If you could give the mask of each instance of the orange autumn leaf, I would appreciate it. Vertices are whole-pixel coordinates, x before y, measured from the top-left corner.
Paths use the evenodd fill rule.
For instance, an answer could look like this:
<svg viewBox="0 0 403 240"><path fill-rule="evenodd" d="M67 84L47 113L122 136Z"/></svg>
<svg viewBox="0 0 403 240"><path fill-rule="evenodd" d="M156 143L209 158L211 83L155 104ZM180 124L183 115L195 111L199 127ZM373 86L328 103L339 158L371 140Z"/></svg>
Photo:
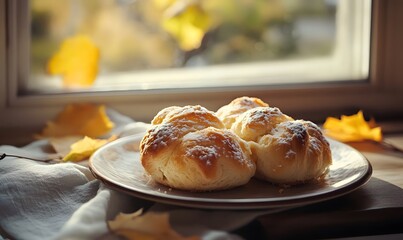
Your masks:
<svg viewBox="0 0 403 240"><path fill-rule="evenodd" d="M108 139L95 139L85 136L84 138L74 143L70 146L71 151L66 155L63 157L63 161L71 161L76 162L81 161L87 159L98 149L104 145L116 139L116 136L113 136Z"/></svg>
<svg viewBox="0 0 403 240"><path fill-rule="evenodd" d="M168 213L148 212L142 215L142 209L130 214L126 214L122 213L118 214L114 220L108 222L108 225L111 231L116 234L130 240L192 240L201 239L198 237L184 237L182 236L174 230L172 228L169 222L169 217Z"/></svg>
<svg viewBox="0 0 403 240"><path fill-rule="evenodd" d="M327 118L323 126L326 135L337 140L344 142L348 142L368 140L373 140L378 142L382 142L382 133L380 127L371 127L369 122L365 121L362 110L357 113L357 114L349 116L341 116L341 119L330 117Z"/></svg>
<svg viewBox="0 0 403 240"><path fill-rule="evenodd" d="M105 107L104 105L86 104L70 104L57 116L55 120L48 122L46 126L38 137L53 137L76 136L76 135L83 136L88 136L94 138L101 136L107 133L114 127L114 123L110 120L106 113Z"/></svg>
<svg viewBox="0 0 403 240"><path fill-rule="evenodd" d="M98 71L98 65L100 54L98 49L89 37L82 35L78 35L64 40L59 49L51 58L48 63L47 68L50 75L57 75L59 74L63 76L63 85L70 88L75 87L88 87L94 84Z"/></svg>

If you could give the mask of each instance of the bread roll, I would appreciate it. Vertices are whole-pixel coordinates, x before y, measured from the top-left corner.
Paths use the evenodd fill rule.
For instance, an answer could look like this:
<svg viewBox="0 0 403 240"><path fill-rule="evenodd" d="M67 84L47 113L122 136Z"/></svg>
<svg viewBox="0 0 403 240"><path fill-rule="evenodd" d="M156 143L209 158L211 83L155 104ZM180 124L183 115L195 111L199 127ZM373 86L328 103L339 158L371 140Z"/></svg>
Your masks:
<svg viewBox="0 0 403 240"><path fill-rule="evenodd" d="M278 108L268 107L257 107L249 110L240 115L232 125L231 130L243 139L247 141L258 141L259 138L271 132L279 123L293 120L292 118L282 113Z"/></svg>
<svg viewBox="0 0 403 240"><path fill-rule="evenodd" d="M246 184L255 173L256 166L251 157L251 151L248 144L230 131L225 129L223 124L214 113L200 106L187 106L185 107L171 107L160 111L153 120L150 128L140 143L140 152L141 162L146 172L157 182L173 188L194 191L206 191L226 189Z"/></svg>
<svg viewBox="0 0 403 240"><path fill-rule="evenodd" d="M261 179L275 183L286 184L294 184L317 178L326 172L332 161L331 153L329 144L324 137L320 129L312 122L301 120L283 122L277 125L270 133L263 136L256 142L251 142L251 146L252 152L257 156L257 167L256 176Z"/></svg>
<svg viewBox="0 0 403 240"><path fill-rule="evenodd" d="M235 99L230 103L229 104L222 107L216 111L217 115L224 124L226 128L230 129L232 125L235 121L239 115L250 109L257 107L265 107L269 105L258 98L250 97L240 97Z"/></svg>

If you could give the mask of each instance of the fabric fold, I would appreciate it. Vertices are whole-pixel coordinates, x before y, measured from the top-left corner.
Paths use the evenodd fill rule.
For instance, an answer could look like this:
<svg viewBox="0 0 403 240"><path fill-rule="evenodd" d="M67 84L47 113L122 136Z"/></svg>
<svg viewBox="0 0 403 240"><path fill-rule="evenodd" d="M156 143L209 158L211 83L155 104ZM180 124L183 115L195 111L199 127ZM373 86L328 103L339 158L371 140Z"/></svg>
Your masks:
<svg viewBox="0 0 403 240"><path fill-rule="evenodd" d="M99 182L93 178L88 169L80 165L71 163L53 164L39 163L24 159L11 157L7 157L0 162L0 227L9 234L17 239L49 239L57 233L67 220L82 204L87 202L95 196L99 187ZM27 151L14 150L9 147L0 147L0 152L6 152L10 154L26 154ZM34 149L29 148L28 153Z"/></svg>
<svg viewBox="0 0 403 240"><path fill-rule="evenodd" d="M241 238L226 231L248 223L256 216L256 212L231 212L235 219L241 213L241 220L233 224L220 226L219 222L228 222L221 219L229 212L216 211L212 212L202 210L174 207L163 204L157 204L106 188L100 181L95 179L88 168L86 163L66 163L50 164L14 157L7 157L0 161L0 231L2 237L33 240L40 239L97 239L106 237L108 239L119 239L108 232L107 221L114 219L118 213L131 213L141 208L154 211L167 211L175 229L188 235L200 234L203 239L239 239ZM44 159L54 153L47 140L38 140L24 147L19 148L12 146L0 146L0 153L4 153ZM109 108L108 113L117 126L110 134L115 134L121 137L141 133L146 131L148 124L140 122L135 122L129 118ZM206 225L204 221L197 221L191 227L186 219L194 219L200 216L212 218L214 225Z"/></svg>

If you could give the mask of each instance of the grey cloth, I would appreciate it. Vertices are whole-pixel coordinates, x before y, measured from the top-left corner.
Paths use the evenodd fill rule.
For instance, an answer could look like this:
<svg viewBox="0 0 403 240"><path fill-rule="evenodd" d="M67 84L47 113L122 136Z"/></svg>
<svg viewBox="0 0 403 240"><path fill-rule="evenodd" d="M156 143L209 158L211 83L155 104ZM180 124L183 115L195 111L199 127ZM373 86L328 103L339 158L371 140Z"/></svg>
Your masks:
<svg viewBox="0 0 403 240"><path fill-rule="evenodd" d="M258 215L277 210L261 211L208 211L175 207L145 201L107 188L97 180L93 176L85 163L66 163L50 164L12 157L8 157L0 161L0 232L3 238L27 239L31 240L40 239L98 239L107 236L109 240L114 238L108 232L107 221L112 219L120 212L129 213L144 207L151 207L150 210L169 212L174 228L182 234L202 236L203 239L239 239L241 238L228 232L248 223ZM40 140L21 148L10 146L0 146L0 154L4 153L41 158L46 158L52 150L46 140ZM147 124L141 123L136 123L129 118L109 109L108 113L117 126L112 133L124 136L145 131ZM192 219L191 223L187 219Z"/></svg>

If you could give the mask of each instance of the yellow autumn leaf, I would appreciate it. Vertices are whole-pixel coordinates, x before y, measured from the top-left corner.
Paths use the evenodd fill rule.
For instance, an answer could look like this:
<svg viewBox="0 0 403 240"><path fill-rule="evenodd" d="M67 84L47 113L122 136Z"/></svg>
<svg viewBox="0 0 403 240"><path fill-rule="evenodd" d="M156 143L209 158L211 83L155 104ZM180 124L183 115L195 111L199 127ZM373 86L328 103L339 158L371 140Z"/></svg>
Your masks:
<svg viewBox="0 0 403 240"><path fill-rule="evenodd" d="M153 2L154 6L158 8L158 9L162 9L164 10L173 5L177 1L179 0L153 0Z"/></svg>
<svg viewBox="0 0 403 240"><path fill-rule="evenodd" d="M180 234L173 230L169 222L169 214L167 213L148 212L142 215L142 209L130 214L126 214L122 213L118 214L114 220L108 222L109 227L112 232L120 236L122 236L130 240L192 240L201 239L198 237L184 237L180 235Z"/></svg>
<svg viewBox="0 0 403 240"><path fill-rule="evenodd" d="M98 71L98 64L100 56L99 50L88 36L78 35L64 40L59 49L51 58L48 63L47 68L50 75L63 75L63 85L70 88L77 87L88 87L94 84Z"/></svg>
<svg viewBox="0 0 403 240"><path fill-rule="evenodd" d="M62 158L68 154L71 150L71 145L80 140L81 138L82 140L82 136L67 136L63 137L52 137L48 139L49 143L52 147L55 152L56 152L58 156Z"/></svg>
<svg viewBox="0 0 403 240"><path fill-rule="evenodd" d="M83 136L88 136L94 138L101 136L107 133L114 127L114 123L110 120L106 113L105 106L103 105L88 104L82 103L84 104L73 104L67 105L61 113L52 121L48 122L46 126L38 137L42 138L45 137L53 137L76 136L76 135Z"/></svg>
<svg viewBox="0 0 403 240"><path fill-rule="evenodd" d="M75 162L80 161L87 159L98 149L104 145L116 139L116 136L112 136L111 138L107 139L93 139L89 137L85 136L84 138L74 143L70 146L71 151L65 156L63 157L63 161L71 161Z"/></svg>
<svg viewBox="0 0 403 240"><path fill-rule="evenodd" d="M170 7L165 10L165 16L162 25L165 30L173 36L178 43L180 48L185 51L189 51L200 47L202 40L204 36L211 26L212 22L210 17L206 11L201 7L201 5L194 2L176 1L176 3L171 5Z"/></svg>
<svg viewBox="0 0 403 240"><path fill-rule="evenodd" d="M349 116L341 116L341 119L330 117L327 118L323 126L326 135L337 140L344 142L348 142L368 140L373 140L378 142L382 142L382 133L380 127L371 127L370 122L366 122L362 111L359 111L357 114Z"/></svg>

